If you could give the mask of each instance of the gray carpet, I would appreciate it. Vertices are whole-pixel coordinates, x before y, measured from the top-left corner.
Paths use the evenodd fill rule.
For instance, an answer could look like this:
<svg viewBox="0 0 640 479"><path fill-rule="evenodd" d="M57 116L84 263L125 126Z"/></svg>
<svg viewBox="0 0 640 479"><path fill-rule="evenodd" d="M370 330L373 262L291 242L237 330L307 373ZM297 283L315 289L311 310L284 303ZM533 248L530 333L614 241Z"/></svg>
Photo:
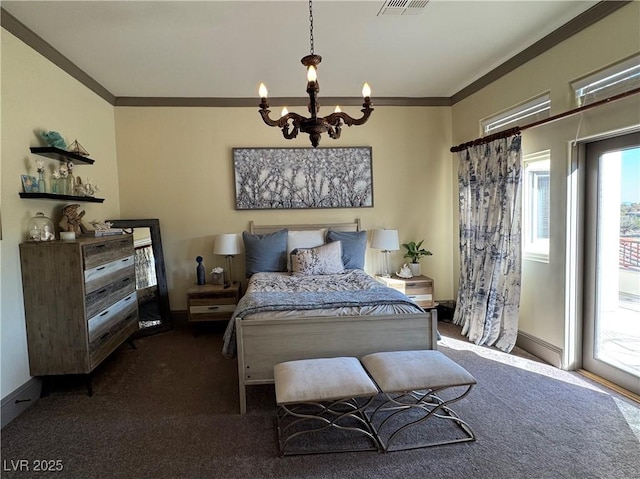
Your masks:
<svg viewBox="0 0 640 479"><path fill-rule="evenodd" d="M274 387L260 385L250 389L247 416L238 416L236 362L221 358L221 330L205 331L196 337L189 330L181 329L137 340L137 351L124 344L94 374L94 397L88 397L81 382L65 381L54 386L50 395L42 399L1 431L2 477L113 478L401 478L410 477L441 478L640 478L640 410L638 405L605 390L574 373L563 372L535 360L520 351L510 355L467 343L452 324L441 323L441 351L471 372L479 382L475 390L452 408L469 423L478 438L476 442L384 454L368 452L279 457L276 443ZM41 473L12 471L12 465L22 458L32 467L36 460L60 460L64 468L61 472Z"/></svg>

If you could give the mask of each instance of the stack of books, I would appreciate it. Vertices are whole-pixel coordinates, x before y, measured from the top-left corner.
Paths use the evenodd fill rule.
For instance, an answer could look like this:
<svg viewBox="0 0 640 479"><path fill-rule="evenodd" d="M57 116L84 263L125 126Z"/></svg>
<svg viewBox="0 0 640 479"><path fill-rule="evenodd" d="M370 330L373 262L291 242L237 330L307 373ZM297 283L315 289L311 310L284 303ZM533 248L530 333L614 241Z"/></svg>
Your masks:
<svg viewBox="0 0 640 479"><path fill-rule="evenodd" d="M94 230L92 235L96 237L106 236L119 235L124 234L124 232L122 228L110 228L106 229L100 229Z"/></svg>

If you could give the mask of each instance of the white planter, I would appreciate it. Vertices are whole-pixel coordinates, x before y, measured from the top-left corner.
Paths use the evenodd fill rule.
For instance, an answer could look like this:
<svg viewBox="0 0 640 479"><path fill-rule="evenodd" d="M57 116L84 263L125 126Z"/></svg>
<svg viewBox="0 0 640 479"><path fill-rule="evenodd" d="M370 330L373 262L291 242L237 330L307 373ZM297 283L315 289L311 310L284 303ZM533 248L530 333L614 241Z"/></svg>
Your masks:
<svg viewBox="0 0 640 479"><path fill-rule="evenodd" d="M410 269L414 277L415 276L420 276L421 274L421 267L420 263L408 263Z"/></svg>

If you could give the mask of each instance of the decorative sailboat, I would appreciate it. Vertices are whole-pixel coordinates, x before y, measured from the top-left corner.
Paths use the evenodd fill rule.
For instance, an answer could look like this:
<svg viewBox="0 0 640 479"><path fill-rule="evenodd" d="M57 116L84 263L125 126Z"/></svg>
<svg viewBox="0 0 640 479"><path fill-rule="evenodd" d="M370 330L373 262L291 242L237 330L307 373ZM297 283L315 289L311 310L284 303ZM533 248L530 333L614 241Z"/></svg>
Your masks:
<svg viewBox="0 0 640 479"><path fill-rule="evenodd" d="M68 151L79 155L84 157L88 157L89 156L89 152L75 139L69 146L67 150Z"/></svg>

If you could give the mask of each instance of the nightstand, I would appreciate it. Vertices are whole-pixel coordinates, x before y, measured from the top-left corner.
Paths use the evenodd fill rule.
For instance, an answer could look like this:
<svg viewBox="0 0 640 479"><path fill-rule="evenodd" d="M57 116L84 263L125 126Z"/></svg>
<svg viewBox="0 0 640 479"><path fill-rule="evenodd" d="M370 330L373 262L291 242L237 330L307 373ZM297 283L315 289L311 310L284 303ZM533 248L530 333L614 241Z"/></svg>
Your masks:
<svg viewBox="0 0 640 479"><path fill-rule="evenodd" d="M208 284L195 286L187 290L188 322L194 322L215 321L226 320L230 319L242 295L241 287L240 283L236 282L226 288L222 285L216 285Z"/></svg>
<svg viewBox="0 0 640 479"><path fill-rule="evenodd" d="M376 278L387 286L398 290L407 295L421 307L427 309L435 307L434 299L434 283L433 279L422 275L406 279L393 275L390 277L377 276Z"/></svg>

